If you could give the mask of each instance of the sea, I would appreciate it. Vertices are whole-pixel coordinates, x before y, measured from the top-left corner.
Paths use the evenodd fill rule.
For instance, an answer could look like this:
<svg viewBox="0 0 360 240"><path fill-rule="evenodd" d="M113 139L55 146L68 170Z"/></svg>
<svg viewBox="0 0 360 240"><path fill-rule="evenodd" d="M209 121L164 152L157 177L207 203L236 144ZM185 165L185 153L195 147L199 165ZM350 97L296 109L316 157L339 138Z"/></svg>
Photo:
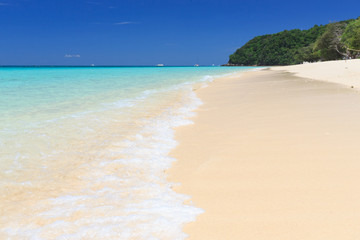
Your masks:
<svg viewBox="0 0 360 240"><path fill-rule="evenodd" d="M205 87L215 78L252 69L245 67L0 67L0 239L146 239L179 240L187 237L182 229L185 224L195 220L203 210L197 206L183 203L192 198L175 192L171 189L176 183L167 182L166 171L176 159L168 155L178 144L174 138L175 127L191 124L194 112L202 103L193 90Z"/></svg>

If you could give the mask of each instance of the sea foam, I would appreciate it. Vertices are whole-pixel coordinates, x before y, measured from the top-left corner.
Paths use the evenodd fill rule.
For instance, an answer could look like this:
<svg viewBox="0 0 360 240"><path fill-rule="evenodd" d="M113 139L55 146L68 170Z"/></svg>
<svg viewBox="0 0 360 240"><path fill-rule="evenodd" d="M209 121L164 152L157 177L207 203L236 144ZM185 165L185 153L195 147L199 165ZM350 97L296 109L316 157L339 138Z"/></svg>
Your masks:
<svg viewBox="0 0 360 240"><path fill-rule="evenodd" d="M203 211L199 208L183 204L190 197L174 192L171 188L171 183L166 182L166 177L164 173L175 159L168 156L170 151L178 144L174 139L174 128L180 126L193 123L188 119L193 115L193 111L202 103L191 90L191 86L187 84L174 87L170 90L186 88L180 100L165 108L159 113L151 117L137 119L141 128L132 135L123 140L110 144L106 149L102 149L101 158L77 167L82 169L78 177L82 189L66 189L62 191L54 198L46 198L32 204L32 211L23 215L20 223L15 224L2 222L2 230L6 237L12 238L41 239L141 239L183 239L187 236L181 231L184 224L195 220L196 216Z"/></svg>
<svg viewBox="0 0 360 240"><path fill-rule="evenodd" d="M117 76L113 71L103 90L98 94L100 80L93 86L85 86L83 95L73 100L67 98L72 96L62 93L59 101L46 105L41 105L46 97L46 93L32 104L41 103L37 109L30 105L29 115L24 114L24 118L19 118L18 112L5 109L9 118L0 122L0 147L5 150L1 154L2 162L0 174L1 179L0 186L0 239L185 239L186 235L182 230L184 225L194 220L203 210L196 206L184 204L191 197L172 191L172 185L166 179L166 171L175 160L168 155L177 145L174 136L175 127L192 124L191 118L194 114L194 110L202 103L192 89L204 86L213 79L212 75L202 73L169 83L165 78L175 78L171 74L189 75L193 69L164 70L171 72L148 86L136 85L129 81L121 85L117 81ZM131 80L146 76L154 69L148 69L143 76L131 75ZM103 79L107 71L99 70ZM16 116L16 120L11 120L10 116ZM91 75L93 85L96 79ZM77 76L81 81L88 82Z"/></svg>

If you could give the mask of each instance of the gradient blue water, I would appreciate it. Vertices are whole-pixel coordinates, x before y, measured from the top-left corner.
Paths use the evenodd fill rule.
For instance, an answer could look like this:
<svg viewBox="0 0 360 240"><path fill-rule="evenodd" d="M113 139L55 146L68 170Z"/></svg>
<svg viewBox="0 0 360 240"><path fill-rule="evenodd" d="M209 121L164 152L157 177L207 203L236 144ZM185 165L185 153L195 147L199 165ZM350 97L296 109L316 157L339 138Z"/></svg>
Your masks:
<svg viewBox="0 0 360 240"><path fill-rule="evenodd" d="M188 197L172 192L170 183L166 182L165 170L170 167L172 160L167 154L177 145L172 135L175 127L191 123L189 119L200 102L192 90L205 84L217 76L248 70L248 68L194 67L27 67L0 68L0 235L1 239L171 239L184 239L186 235L181 231L183 224L195 219L202 209L182 204Z"/></svg>
<svg viewBox="0 0 360 240"><path fill-rule="evenodd" d="M82 67L64 67L58 68L51 67L47 68L0 68L0 110L0 114L10 117L20 115L38 113L49 110L72 111L73 112L91 109L106 101L120 100L124 98L135 97L144 90L164 88L177 84L189 81L195 81L206 75L214 75L234 72L235 69L211 67L207 68L179 67L167 67L163 68L153 67L121 67L117 68L101 67L92 68ZM99 102L99 96L103 102ZM51 116L51 112L47 113Z"/></svg>

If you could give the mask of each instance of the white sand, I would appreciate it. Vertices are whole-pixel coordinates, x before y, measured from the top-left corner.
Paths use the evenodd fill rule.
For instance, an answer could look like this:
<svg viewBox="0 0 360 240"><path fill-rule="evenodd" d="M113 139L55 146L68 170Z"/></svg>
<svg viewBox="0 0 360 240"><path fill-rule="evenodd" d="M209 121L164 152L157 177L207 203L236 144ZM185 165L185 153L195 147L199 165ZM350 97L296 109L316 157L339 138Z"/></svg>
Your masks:
<svg viewBox="0 0 360 240"><path fill-rule="evenodd" d="M207 240L235 239L258 240L320 240L354 240L360 237L360 100L360 94L347 86L299 78L283 71L268 71L248 72L240 77L227 78L214 81L208 88L197 90L198 95L205 103L198 110L194 125L179 128L176 136L181 145L171 154L178 159L169 173L170 181L182 183L176 190L192 196L193 204L205 210L196 222L187 225L184 230L190 235L190 239ZM342 63L338 66L334 62L282 68L288 71L296 71L303 75L324 80L330 74L332 81L348 84L348 77L334 76L338 69L347 64L346 76L352 76L351 85L359 76L355 66L359 61L348 63Z"/></svg>
<svg viewBox="0 0 360 240"><path fill-rule="evenodd" d="M345 85L350 87L352 86L360 90L360 59L355 60L349 60L333 61L305 64L291 66L279 67L272 67L271 70L284 70L293 73L297 76L312 79L337 83Z"/></svg>

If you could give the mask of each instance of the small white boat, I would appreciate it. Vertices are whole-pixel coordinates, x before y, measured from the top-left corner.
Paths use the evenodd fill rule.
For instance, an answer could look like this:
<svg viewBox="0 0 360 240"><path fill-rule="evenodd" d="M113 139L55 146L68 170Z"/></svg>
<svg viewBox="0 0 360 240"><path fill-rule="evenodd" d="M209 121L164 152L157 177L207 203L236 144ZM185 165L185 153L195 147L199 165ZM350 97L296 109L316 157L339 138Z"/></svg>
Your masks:
<svg viewBox="0 0 360 240"><path fill-rule="evenodd" d="M163 67L165 65L163 64L157 64L158 67Z"/></svg>

